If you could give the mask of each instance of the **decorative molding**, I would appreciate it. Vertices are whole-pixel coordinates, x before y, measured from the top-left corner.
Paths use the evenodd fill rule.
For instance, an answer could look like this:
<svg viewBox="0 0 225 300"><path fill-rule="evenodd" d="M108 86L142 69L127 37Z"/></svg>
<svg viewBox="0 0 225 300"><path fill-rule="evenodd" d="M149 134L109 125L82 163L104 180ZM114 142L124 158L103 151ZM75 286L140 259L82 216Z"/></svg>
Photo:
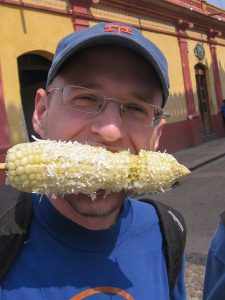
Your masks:
<svg viewBox="0 0 225 300"><path fill-rule="evenodd" d="M200 62L205 58L205 50L202 44L198 43L197 43L194 49L194 53L197 58Z"/></svg>
<svg viewBox="0 0 225 300"><path fill-rule="evenodd" d="M178 37L182 38L183 37L187 38L188 36L186 31L187 29L191 29L194 28L194 24L192 22L186 21L182 19L179 19L177 22L177 27Z"/></svg>
<svg viewBox="0 0 225 300"><path fill-rule="evenodd" d="M114 9L118 8L138 14L144 17L156 17L164 21L170 22L176 26L180 19L184 21L180 26L185 28L185 22L190 24L193 23L196 30L207 32L211 27L217 31L221 31L225 37L225 30L224 21L219 21L208 16L209 12L205 12L205 8L213 8L208 4L203 2L201 10L199 5L202 1L198 0L185 0L184 2L179 0L171 0L157 1L149 0L149 2L141 0L138 1L134 0L127 1L119 0L68 0L72 5L73 7L66 10L59 10L49 7L40 6L33 4L27 4L27 2L18 0L0 0L0 3L8 5L20 6L25 8L36 9L41 11L52 12L69 16L72 16L72 19L74 30L79 30L88 27L90 21L96 22L109 20L103 16L96 17L90 13L90 7L101 5L107 5ZM161 31L160 29L156 30L147 26L145 26L129 23L141 30L151 31L171 35L175 34L163 29ZM190 39L202 42L209 42L202 39L194 39L190 37ZM187 10L190 4L195 8L194 11ZM182 34L180 27L180 35L185 34L185 30ZM221 47L225 45L225 43L220 43ZM215 7L213 12L218 11ZM197 7L200 11L195 11Z"/></svg>
<svg viewBox="0 0 225 300"><path fill-rule="evenodd" d="M217 37L218 37L222 36L222 32L220 31L215 30L213 29L209 29L208 32L208 38L209 40L213 40Z"/></svg>
<svg viewBox="0 0 225 300"><path fill-rule="evenodd" d="M90 7L93 2L90 0L69 0L71 7L71 17L73 25L74 31L78 31L86 28L89 27L89 21L88 21L91 17L89 10Z"/></svg>
<svg viewBox="0 0 225 300"><path fill-rule="evenodd" d="M194 28L194 24L192 22L181 19L179 19L177 23L178 30L179 29L183 31L187 31L185 30L190 29Z"/></svg>

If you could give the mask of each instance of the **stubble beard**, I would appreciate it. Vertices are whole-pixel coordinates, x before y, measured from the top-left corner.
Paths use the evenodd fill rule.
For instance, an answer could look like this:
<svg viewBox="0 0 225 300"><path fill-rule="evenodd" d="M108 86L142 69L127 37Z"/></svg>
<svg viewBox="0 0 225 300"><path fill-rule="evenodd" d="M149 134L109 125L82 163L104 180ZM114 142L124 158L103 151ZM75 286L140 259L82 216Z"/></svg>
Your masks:
<svg viewBox="0 0 225 300"><path fill-rule="evenodd" d="M108 195L104 195L100 197L98 197L94 200L92 200L90 196L85 195L81 194L77 195L66 195L63 197L64 199L73 211L74 212L79 215L84 217L95 218L104 218L109 216L116 212L121 210L125 197L124 193L115 194L117 193L113 193Z"/></svg>

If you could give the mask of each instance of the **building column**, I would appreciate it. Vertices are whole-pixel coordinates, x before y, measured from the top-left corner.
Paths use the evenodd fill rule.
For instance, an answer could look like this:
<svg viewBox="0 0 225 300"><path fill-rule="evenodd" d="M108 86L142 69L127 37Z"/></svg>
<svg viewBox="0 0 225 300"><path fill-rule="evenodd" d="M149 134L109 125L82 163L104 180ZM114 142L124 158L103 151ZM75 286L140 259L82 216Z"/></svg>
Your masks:
<svg viewBox="0 0 225 300"><path fill-rule="evenodd" d="M93 3L95 3L90 0L70 0L71 8L72 20L74 31L78 31L86 28L89 27L89 20L91 17L89 10L90 5Z"/></svg>
<svg viewBox="0 0 225 300"><path fill-rule="evenodd" d="M187 22L181 19L179 19L177 24L178 40L180 51L182 67L183 78L184 84L185 94L187 110L187 120L189 127L190 132L192 136L192 145L195 146L201 143L202 137L202 127L200 117L196 112L195 106L193 89L192 85L188 54L188 47L187 43L188 37L186 31L189 28L193 28L194 24L190 22Z"/></svg>

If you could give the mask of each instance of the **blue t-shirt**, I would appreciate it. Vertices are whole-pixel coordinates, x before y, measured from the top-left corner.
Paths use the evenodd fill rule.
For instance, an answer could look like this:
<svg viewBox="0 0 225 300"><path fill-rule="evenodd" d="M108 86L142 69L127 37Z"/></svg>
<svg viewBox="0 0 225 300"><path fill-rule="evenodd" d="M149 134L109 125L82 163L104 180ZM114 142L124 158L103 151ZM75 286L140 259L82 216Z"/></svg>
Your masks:
<svg viewBox="0 0 225 300"><path fill-rule="evenodd" d="M209 249L206 268L204 285L203 298L205 300L225 300L225 229L224 224L220 223L215 233L213 238Z"/></svg>
<svg viewBox="0 0 225 300"><path fill-rule="evenodd" d="M107 300L111 299L120 300L124 299L149 300L185 299L184 266L178 278L173 295L169 298L169 290L166 265L158 217L152 205L129 199L125 200L122 212L117 222L108 230L91 231L79 226L63 216L52 206L47 197L43 197L41 201L36 197L34 204L34 213L30 233L19 255L1 285L0 300L47 300L74 300L78 299L99 300Z"/></svg>

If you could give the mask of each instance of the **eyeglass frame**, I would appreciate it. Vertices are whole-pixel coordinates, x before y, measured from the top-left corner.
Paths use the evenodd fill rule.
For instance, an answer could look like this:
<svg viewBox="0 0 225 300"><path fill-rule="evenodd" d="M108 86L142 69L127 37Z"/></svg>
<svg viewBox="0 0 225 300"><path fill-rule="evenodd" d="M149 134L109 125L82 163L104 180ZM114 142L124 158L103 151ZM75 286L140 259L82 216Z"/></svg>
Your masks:
<svg viewBox="0 0 225 300"><path fill-rule="evenodd" d="M107 97L101 93L97 91L96 90L81 86L73 85L66 85L63 87L54 87L49 90L46 90L47 95L48 94L56 90L60 90L62 93L62 103L68 108L75 111L82 112L94 115L96 115L100 114L108 103L113 102L119 104L119 109L121 117L124 121L124 109L123 107L124 103L131 103L133 102L125 101L121 101L120 99L112 97ZM69 87L72 88L79 88L90 91L95 92L100 95L101 95L104 101L101 106L99 111L95 112L89 112L81 109L77 109L70 106L64 102L64 98L63 95L64 89ZM164 112L162 107L149 103L146 102L146 104L154 108L156 108L160 110L162 114L158 119L155 125L154 123L154 119L152 120L152 124L147 125L130 121L125 121L136 125L136 126L147 127L157 127L162 119L164 119L170 117L170 115L169 114Z"/></svg>

